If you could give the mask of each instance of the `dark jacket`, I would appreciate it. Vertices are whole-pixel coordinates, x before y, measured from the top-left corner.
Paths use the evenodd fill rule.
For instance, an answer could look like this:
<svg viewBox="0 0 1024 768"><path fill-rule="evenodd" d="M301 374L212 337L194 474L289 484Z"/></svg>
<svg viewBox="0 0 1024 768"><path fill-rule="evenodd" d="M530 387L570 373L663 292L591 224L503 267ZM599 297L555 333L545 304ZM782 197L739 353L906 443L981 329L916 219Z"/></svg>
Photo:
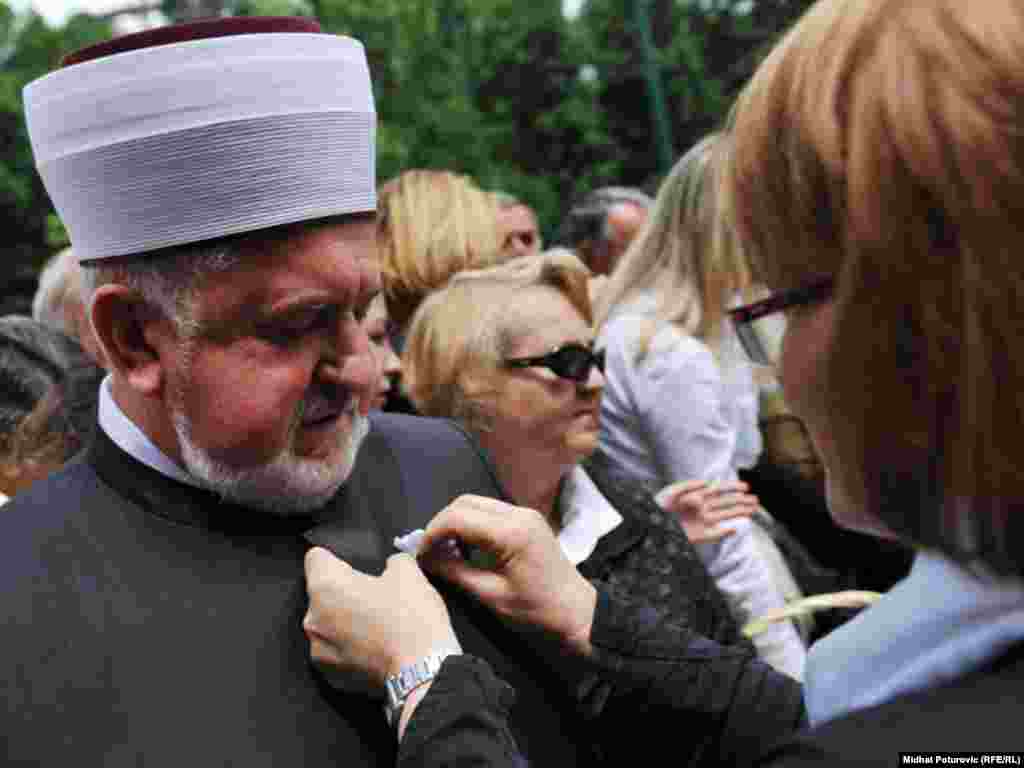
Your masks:
<svg viewBox="0 0 1024 768"><path fill-rule="evenodd" d="M497 484L474 444L451 423L409 417L377 415L344 491L314 517L279 517L223 503L213 494L177 483L135 461L100 432L86 454L4 506L0 518L0 614L4 651L0 660L0 718L5 764L59 766L300 766L304 768L392 766L397 755L394 734L386 725L380 702L334 692L311 667L301 623L307 605L301 561L311 542L329 546L356 567L379 574L396 535L422 525L461 492L501 497ZM546 678L514 637L489 613L467 599L446 593L449 609L465 649L484 658L521 692L511 723L519 745L536 765L587 765L589 755L568 696L536 681Z"/></svg>
<svg viewBox="0 0 1024 768"><path fill-rule="evenodd" d="M759 766L763 768L798 768L802 766L876 766L882 768L901 764L900 753L922 753L929 756L953 752L978 752L986 754L1020 753L1024 740L1020 731L1020 704L1024 690L1024 644L1018 644L978 671L941 686L898 697L882 705L852 713L814 728L799 728L767 709L749 710L736 721L736 729L721 733L721 739L740 739L755 744L776 741L754 752L736 750L723 743L719 751L706 753L702 766ZM400 749L398 768L431 768L444 765L469 765L499 768L528 766L503 723L514 691L494 675L486 663L467 655L449 658L413 716ZM646 754L658 754L673 762L699 727L700 717L680 690L678 700L653 690L649 707L659 711L658 718L625 731L636 761L639 743ZM628 757L609 761L608 766L629 766ZM743 735L743 730L764 732L751 739ZM673 684L681 689L687 681L680 677ZM710 654L707 663L718 664Z"/></svg>

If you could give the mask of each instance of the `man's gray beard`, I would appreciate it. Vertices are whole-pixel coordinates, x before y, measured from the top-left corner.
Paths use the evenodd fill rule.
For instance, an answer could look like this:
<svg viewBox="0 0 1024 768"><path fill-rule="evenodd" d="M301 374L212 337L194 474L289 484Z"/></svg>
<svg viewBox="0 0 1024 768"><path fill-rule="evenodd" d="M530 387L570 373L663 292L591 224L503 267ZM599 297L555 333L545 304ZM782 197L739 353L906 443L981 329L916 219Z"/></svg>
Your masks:
<svg viewBox="0 0 1024 768"><path fill-rule="evenodd" d="M343 457L336 464L326 460L304 459L294 456L289 447L269 463L242 469L227 465L213 458L191 439L191 425L187 416L179 409L173 417L183 462L188 471L200 484L231 502L285 516L308 513L320 508L330 501L350 475L360 447L369 430L369 419L352 406L352 425Z"/></svg>

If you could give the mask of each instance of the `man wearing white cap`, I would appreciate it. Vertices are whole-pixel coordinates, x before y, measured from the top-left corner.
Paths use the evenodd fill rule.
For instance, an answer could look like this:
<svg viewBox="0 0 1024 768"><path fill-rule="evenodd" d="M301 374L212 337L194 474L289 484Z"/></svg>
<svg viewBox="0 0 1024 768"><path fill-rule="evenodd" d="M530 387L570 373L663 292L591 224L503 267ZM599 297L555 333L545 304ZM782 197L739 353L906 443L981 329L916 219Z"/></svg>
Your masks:
<svg viewBox="0 0 1024 768"><path fill-rule="evenodd" d="M310 20L249 18L201 22L132 35L83 50L25 90L26 117L37 165L81 262L92 327L110 373L101 389L97 436L85 456L6 505L0 521L0 617L4 638L0 677L0 726L10 764L108 766L372 766L393 764L395 739L378 703L337 693L310 667L301 625L305 602L301 563L310 543L328 546L361 570L382 571L394 537L419 526L461 492L501 495L485 462L464 434L445 422L394 416L367 417L377 378L360 317L379 287L375 258L374 106L363 48L351 39L323 34ZM446 598L463 647L487 659L520 690L522 748L541 764L571 765L582 760L572 709L539 688L527 659L508 660L498 648L513 648L498 625L457 596Z"/></svg>

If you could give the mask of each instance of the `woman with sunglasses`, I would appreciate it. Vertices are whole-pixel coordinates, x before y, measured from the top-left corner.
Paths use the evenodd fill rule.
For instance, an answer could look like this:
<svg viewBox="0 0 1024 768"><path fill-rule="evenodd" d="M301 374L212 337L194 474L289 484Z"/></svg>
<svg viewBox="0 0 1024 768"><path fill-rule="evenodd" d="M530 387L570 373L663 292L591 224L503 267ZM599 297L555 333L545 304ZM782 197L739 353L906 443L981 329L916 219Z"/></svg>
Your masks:
<svg viewBox="0 0 1024 768"><path fill-rule="evenodd" d="M750 273L725 221L716 192L716 177L726 156L727 140L717 134L703 139L678 161L660 188L646 225L615 268L596 305L597 345L607 353L606 389L601 408L600 448L617 465L640 480L652 494L685 478L698 478L711 484L738 481L740 471L754 466L763 448L757 414L759 393L751 365L744 359L725 314L731 300L749 293ZM730 523L732 536L698 545L699 553L743 624L775 611L803 595L768 531L775 522L760 510L765 527L748 518ZM774 623L753 638L762 659L798 680L802 677L806 648L792 622Z"/></svg>
<svg viewBox="0 0 1024 768"><path fill-rule="evenodd" d="M709 723L736 697L752 708L777 708L779 699L760 695L778 675L757 662L753 647L741 637L734 615L676 519L678 510L665 510L636 482L622 475L597 451L603 358L594 348L588 288L590 272L570 251L553 250L536 257L523 257L489 269L458 273L443 289L426 298L412 320L403 356L403 371L410 396L422 415L452 418L464 425L487 451L511 504L499 507L513 516L526 511L548 531L571 570L615 596L618 620L625 626L650 619L649 640L666 649L685 648L693 637L711 638L729 649L729 669L694 675L694 694L703 700ZM610 726L593 728L595 752L619 749L631 718L642 716L631 708L606 707L608 688L593 670L576 670L561 648L542 645L536 650L549 655L561 681L553 689L587 718ZM757 503L738 486L726 485L714 492L699 491L696 506L710 507L703 528L695 520L695 537L719 535L716 526L723 520L750 513ZM715 731L711 729L675 755L680 765L695 760ZM315 658L329 646L313 645ZM419 603L415 592L400 598Z"/></svg>
<svg viewBox="0 0 1024 768"><path fill-rule="evenodd" d="M810 430L827 468L831 515L846 527L904 541L918 549L911 573L871 608L811 647L805 677L806 724L794 733L777 721L776 744L766 751L734 749L765 722L760 714L722 732L721 750L707 765L799 766L949 764L948 753L977 751L976 759L1021 749L1020 704L1024 694L1024 453L1021 449L1024 381L1024 262L1019 255L1024 236L1024 6L1017 0L927 0L822 0L805 15L767 58L739 100L733 119L734 153L724 184L740 233L774 294L767 303L733 313L752 358L776 366L786 398ZM422 558L423 565L471 591L495 610L563 640L563 646L591 659L616 648L635 662L608 675L620 687L634 686L642 657L656 657L640 633L616 636L606 630L607 594L595 594L564 565L546 532L528 514L496 516L481 503L462 501L434 519L423 543L429 549L453 537L490 551L498 567L483 573L456 559ZM399 757L400 766L430 766L468 756L494 768L515 765L515 749L502 726L502 684L477 661L456 655L415 693ZM307 561L317 597L314 624L337 643L378 661L381 685L390 664L420 648L383 642L397 632L352 633L331 622L321 607L327 594L343 606L375 588L423 589L426 582L411 559L401 559L379 580L336 579L337 568L317 549ZM686 697L687 680L666 677L643 690L653 714L675 713L675 742L689 738L700 710ZM755 327L771 316L784 322L780 345ZM723 663L713 648L696 646L707 665ZM635 737L659 745L665 735L652 728Z"/></svg>
<svg viewBox="0 0 1024 768"><path fill-rule="evenodd" d="M639 485L618 473L597 450L604 356L593 350L592 319L588 292L589 270L569 251L557 250L513 260L495 268L457 273L444 289L427 297L412 319L402 359L407 390L421 415L454 419L468 429L488 453L503 488L514 505L539 512L571 564L585 577L615 589L638 612L656 610L663 644L678 645L693 631L736 649L738 663L753 660L753 649L741 636L732 612L670 510L664 510ZM737 486L726 486L716 494L698 493L692 503L721 509L709 513L709 528L723 519L750 513L757 503ZM587 691L588 706L598 706L600 691Z"/></svg>

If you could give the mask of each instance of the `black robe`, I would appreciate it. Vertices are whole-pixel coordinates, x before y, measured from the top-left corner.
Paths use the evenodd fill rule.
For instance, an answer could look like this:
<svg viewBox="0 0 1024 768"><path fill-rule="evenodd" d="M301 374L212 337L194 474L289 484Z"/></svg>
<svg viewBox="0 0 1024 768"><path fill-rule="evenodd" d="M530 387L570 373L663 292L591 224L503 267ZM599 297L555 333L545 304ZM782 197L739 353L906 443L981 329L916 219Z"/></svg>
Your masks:
<svg viewBox="0 0 1024 768"><path fill-rule="evenodd" d="M7 763L55 766L295 766L303 768L395 765L395 737L385 724L380 702L331 690L310 664L301 622L307 604L301 561L311 542L327 545L360 569L380 573L394 535L422 525L449 501L465 491L501 497L497 483L484 458L462 432L446 422L383 414L376 417L351 477L338 497L314 518L281 518L225 504L212 494L176 482L133 460L100 431L84 456L0 509L0 628L3 637L0 682L0 731ZM556 688L545 689L538 661L484 609L460 595L445 595L464 649L488 659L519 691L512 725L520 746L536 765L583 765L590 760L571 701Z"/></svg>

